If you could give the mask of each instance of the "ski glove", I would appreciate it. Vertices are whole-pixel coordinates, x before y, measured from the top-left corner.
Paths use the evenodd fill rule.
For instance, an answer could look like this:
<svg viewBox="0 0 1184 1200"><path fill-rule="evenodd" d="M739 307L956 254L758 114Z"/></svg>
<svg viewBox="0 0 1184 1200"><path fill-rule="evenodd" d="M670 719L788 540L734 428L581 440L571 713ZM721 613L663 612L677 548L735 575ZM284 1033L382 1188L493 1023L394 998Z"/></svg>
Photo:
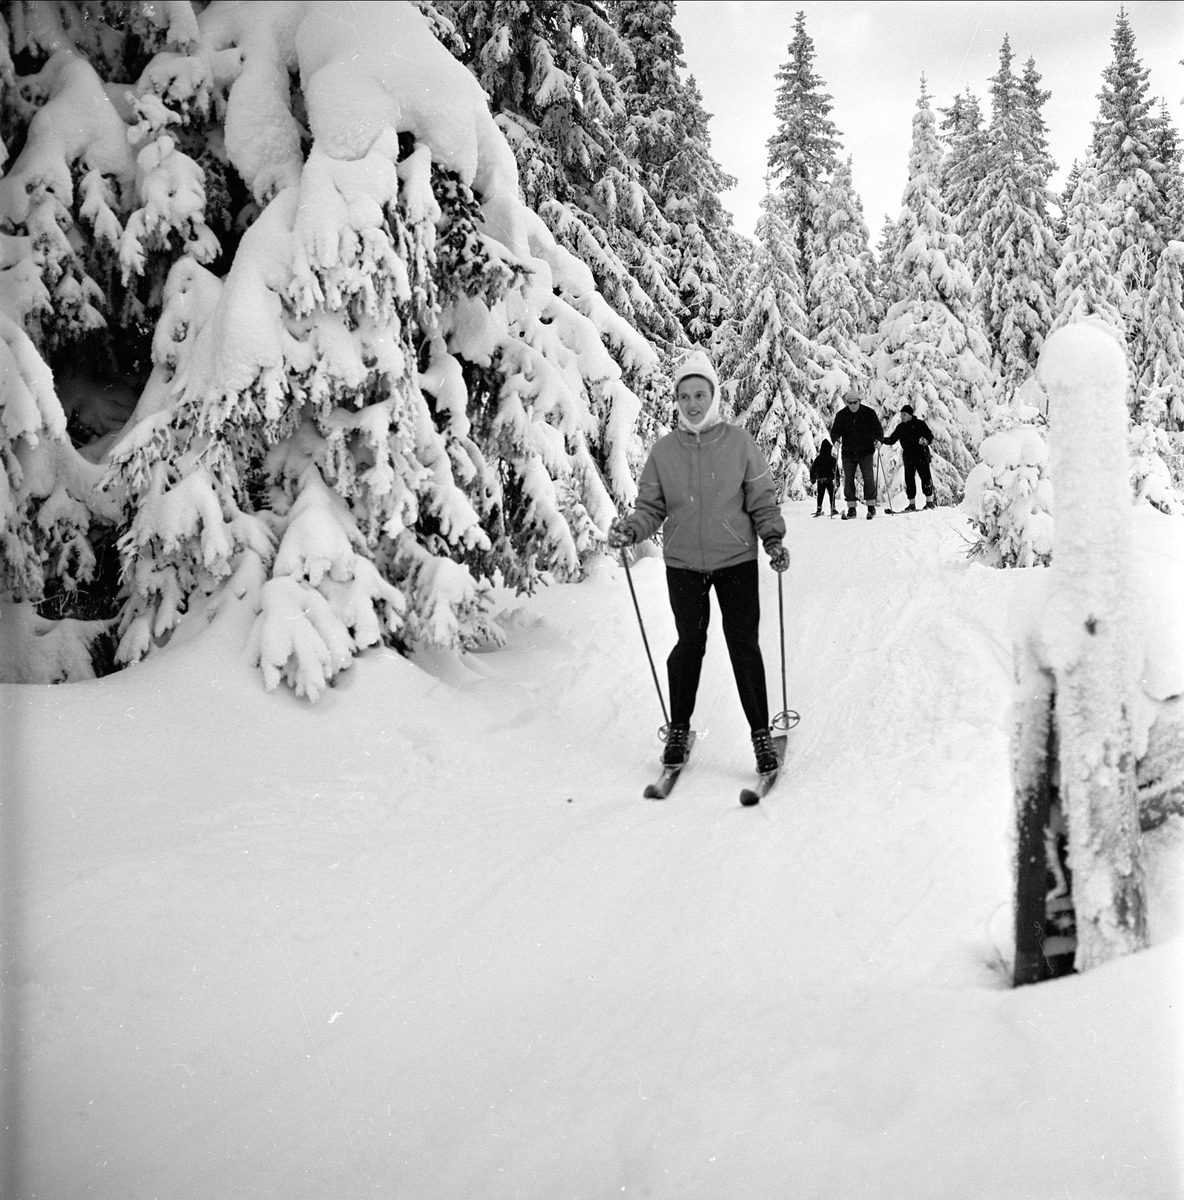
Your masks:
<svg viewBox="0 0 1184 1200"><path fill-rule="evenodd" d="M615 520L610 528L608 536L608 546L614 550L619 550L635 543L636 536L632 528L620 520Z"/></svg>
<svg viewBox="0 0 1184 1200"><path fill-rule="evenodd" d="M774 571L781 573L787 570L790 565L790 553L781 541L770 540L765 547L770 559L770 564Z"/></svg>

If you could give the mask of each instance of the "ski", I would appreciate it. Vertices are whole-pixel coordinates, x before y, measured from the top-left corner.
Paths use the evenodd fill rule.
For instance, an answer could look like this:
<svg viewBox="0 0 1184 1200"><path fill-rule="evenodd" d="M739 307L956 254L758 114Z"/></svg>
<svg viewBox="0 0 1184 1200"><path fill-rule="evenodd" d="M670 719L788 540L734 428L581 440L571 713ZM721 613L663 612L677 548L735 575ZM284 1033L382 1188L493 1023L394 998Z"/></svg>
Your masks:
<svg viewBox="0 0 1184 1200"><path fill-rule="evenodd" d="M786 734L772 738L778 754L779 764L775 770L759 774L755 787L742 789L739 797L740 805L747 807L754 806L771 791L777 782L784 762L787 739Z"/></svg>
<svg viewBox="0 0 1184 1200"><path fill-rule="evenodd" d="M657 781L646 786L643 794L646 799L667 799L688 761L697 736L696 732L692 730L689 736L687 753L682 763L675 765L664 765L661 775Z"/></svg>

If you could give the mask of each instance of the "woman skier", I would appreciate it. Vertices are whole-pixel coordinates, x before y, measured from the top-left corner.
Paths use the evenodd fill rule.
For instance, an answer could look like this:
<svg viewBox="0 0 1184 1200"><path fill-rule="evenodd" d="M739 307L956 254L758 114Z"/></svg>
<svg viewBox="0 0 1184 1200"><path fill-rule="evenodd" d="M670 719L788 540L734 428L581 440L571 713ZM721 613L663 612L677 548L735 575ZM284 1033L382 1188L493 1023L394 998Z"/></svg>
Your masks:
<svg viewBox="0 0 1184 1200"><path fill-rule="evenodd" d="M615 550L649 538L662 526L668 591L678 639L667 661L671 711L663 763L673 767L685 761L710 616L709 591L715 590L725 638L760 773L774 771L780 763L771 737L764 665L759 643L758 541L764 544L774 571L786 571L791 557L782 542L786 531L769 464L748 431L722 420L717 373L705 351L690 351L673 372L679 422L676 429L655 442L641 476L636 507L630 515L613 523L608 543Z"/></svg>

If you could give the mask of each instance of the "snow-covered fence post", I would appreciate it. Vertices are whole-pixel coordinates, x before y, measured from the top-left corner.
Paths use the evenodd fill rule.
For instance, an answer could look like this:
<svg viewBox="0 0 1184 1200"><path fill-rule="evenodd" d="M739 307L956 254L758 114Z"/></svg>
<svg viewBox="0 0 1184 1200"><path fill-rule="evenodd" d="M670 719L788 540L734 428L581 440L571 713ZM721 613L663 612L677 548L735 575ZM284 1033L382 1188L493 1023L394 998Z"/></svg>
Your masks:
<svg viewBox="0 0 1184 1200"><path fill-rule="evenodd" d="M1056 748L1056 782L1067 832L1077 935L1075 968L1083 971L1147 945L1136 789L1136 762L1129 708L1138 681L1131 579L1133 548L1127 436L1127 367L1124 353L1109 329L1083 321L1054 332L1044 347L1037 373L1049 397L1050 461L1056 516L1049 594L1031 648L1038 666L1051 673L1053 738Z"/></svg>

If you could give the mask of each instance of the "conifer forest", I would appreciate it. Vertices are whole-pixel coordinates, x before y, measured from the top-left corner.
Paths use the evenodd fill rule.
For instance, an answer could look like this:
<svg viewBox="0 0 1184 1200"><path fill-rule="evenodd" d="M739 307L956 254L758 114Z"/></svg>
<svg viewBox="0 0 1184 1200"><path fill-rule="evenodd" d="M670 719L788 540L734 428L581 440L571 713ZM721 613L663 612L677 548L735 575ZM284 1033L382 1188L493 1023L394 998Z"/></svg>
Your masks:
<svg viewBox="0 0 1184 1200"><path fill-rule="evenodd" d="M13 635L43 648L22 677L51 681L113 671L153 653L194 603L226 588L253 595L260 617L254 654L265 676L313 697L364 646L475 646L498 636L488 618L488 587L577 578L620 507L629 505L645 449L670 422L669 363L693 345L718 361L727 411L758 438L787 500L804 496L809 466L844 391L857 386L886 419L909 399L934 430L933 471L942 502L966 502L984 559L1006 567L1049 561L1048 510L1038 467L981 447L1017 424L1042 426L1033 366L1050 331L1083 318L1107 322L1128 349L1132 488L1165 511L1179 512L1184 394L1182 155L1173 109L1153 95L1127 18L1118 15L1092 130L1060 194L1053 194L1038 63L1018 62L1005 36L989 95L932 96L919 84L901 212L870 237L804 13L799 12L776 85L776 133L768 142L767 192L755 239L737 233L719 195L733 183L713 156L702 98L685 65L671 1L426 0L385 16L420 48L414 72L381 89L346 64L346 51L290 5L6 3L0 28L2 402L0 591ZM434 85L456 90L446 110L416 99ZM365 150L342 131L352 120L368 132Z"/></svg>

